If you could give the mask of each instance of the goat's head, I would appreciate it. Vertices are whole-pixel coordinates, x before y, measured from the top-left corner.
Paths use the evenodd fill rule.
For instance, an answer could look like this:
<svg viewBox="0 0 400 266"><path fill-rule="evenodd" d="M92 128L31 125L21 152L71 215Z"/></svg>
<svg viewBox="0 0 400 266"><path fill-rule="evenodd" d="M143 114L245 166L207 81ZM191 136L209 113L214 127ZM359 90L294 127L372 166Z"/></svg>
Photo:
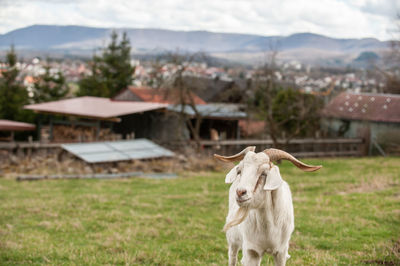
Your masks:
<svg viewBox="0 0 400 266"><path fill-rule="evenodd" d="M225 182L228 183L237 182L236 197L237 204L241 207L256 208L264 201L265 193L258 193L263 190L275 190L279 188L283 181L280 175L279 168L271 163L274 161L285 159L290 161L299 168L304 171L315 171L321 168L323 166L313 166L305 164L286 152L276 149L268 149L258 153L255 153L255 146L249 146L238 154L228 157L222 156L215 154L214 157L225 162L229 162L240 161L240 163L231 169L229 173L226 176Z"/></svg>

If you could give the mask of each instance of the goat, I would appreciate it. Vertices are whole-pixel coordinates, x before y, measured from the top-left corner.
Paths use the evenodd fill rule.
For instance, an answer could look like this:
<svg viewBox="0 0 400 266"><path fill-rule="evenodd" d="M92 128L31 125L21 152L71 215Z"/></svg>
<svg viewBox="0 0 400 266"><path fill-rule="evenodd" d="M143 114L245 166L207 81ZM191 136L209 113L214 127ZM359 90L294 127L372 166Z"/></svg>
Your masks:
<svg viewBox="0 0 400 266"><path fill-rule="evenodd" d="M228 162L241 161L238 165L234 166L226 176L225 183L232 183L229 192L229 210L224 228L228 244L229 266L236 265L238 252L241 248L243 256L241 261L243 265L260 265L262 257L265 253L274 255L275 265L286 265L286 260L290 257L288 253L289 241L294 228L294 217L291 193L289 186L281 177L278 167L271 162L283 159L288 160L303 171L316 171L323 166L313 166L304 164L288 153L277 149L268 149L255 154L255 146L250 146L239 153L229 157L214 154L214 157L222 161Z"/></svg>

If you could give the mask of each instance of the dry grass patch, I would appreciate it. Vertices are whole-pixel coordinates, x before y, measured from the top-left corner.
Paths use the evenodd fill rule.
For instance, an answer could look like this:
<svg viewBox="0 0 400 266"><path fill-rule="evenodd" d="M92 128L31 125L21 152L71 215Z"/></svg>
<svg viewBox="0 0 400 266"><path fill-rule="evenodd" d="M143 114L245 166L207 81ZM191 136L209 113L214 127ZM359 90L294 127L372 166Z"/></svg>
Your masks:
<svg viewBox="0 0 400 266"><path fill-rule="evenodd" d="M349 184L345 190L346 191L342 191L338 193L340 194L355 193L366 193L385 190L391 187L400 187L400 180L395 180L393 177L389 176L377 176L373 175L375 176L364 177L366 178L361 179L359 183L355 184Z"/></svg>

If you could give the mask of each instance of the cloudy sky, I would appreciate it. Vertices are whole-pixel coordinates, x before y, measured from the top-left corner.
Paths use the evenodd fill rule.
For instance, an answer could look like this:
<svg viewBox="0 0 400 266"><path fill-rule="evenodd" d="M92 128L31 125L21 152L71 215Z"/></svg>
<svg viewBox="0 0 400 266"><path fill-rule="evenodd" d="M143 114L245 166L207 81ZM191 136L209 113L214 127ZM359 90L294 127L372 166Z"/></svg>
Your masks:
<svg viewBox="0 0 400 266"><path fill-rule="evenodd" d="M322 34L333 37L350 38L375 37L381 40L392 39L395 34L395 21L396 13L400 13L400 0L139 0L15 0L0 0L0 35L15 29L35 24L79 25L103 27L159 28L177 30L204 30L218 32L229 32L268 35L287 35L300 32L310 32Z"/></svg>

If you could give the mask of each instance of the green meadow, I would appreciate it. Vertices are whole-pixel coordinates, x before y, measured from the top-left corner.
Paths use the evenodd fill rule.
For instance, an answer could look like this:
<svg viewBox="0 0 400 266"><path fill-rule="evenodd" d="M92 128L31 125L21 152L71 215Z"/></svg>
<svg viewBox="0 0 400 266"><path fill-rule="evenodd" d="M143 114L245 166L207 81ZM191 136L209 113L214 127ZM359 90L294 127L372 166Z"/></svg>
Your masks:
<svg viewBox="0 0 400 266"><path fill-rule="evenodd" d="M0 265L227 265L227 245L222 229L227 211L229 185L224 183L225 172L181 173L177 179L148 179L140 178L109 180L55 180L20 182L0 177ZM306 163L323 164L323 169L313 173L303 173L286 161L280 165L282 177L291 185L295 210L295 229L291 240L289 265L400 265L400 158L382 158L305 159ZM264 255L262 265L273 265L272 257Z"/></svg>

